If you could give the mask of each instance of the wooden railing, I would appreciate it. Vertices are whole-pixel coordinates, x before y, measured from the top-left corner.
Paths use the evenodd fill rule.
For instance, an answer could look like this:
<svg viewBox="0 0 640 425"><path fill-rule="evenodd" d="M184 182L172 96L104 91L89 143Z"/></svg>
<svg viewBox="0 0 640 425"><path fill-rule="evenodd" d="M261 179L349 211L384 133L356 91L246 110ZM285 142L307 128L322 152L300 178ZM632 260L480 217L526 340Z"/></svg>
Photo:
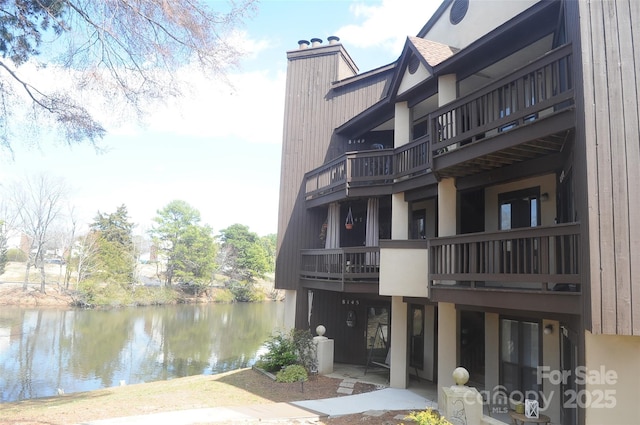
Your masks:
<svg viewBox="0 0 640 425"><path fill-rule="evenodd" d="M350 152L306 174L305 178L306 184L305 191L306 199L312 199L341 190L347 191L350 187L388 184L429 172L434 158L453 152L457 148L470 143L479 143L483 140L526 124L532 123L572 106L574 94L572 76L572 45L565 45L546 54L534 62L466 96L456 100L429 114L429 134L393 150L382 150Z"/></svg>
<svg viewBox="0 0 640 425"><path fill-rule="evenodd" d="M394 153L395 161L395 179L403 179L425 173L430 169L429 152L429 136L425 135L406 145L396 148Z"/></svg>
<svg viewBox="0 0 640 425"><path fill-rule="evenodd" d="M346 154L306 174L305 179L305 191L306 199L311 199L321 195L327 194L344 189L346 182L346 173L347 167Z"/></svg>
<svg viewBox="0 0 640 425"><path fill-rule="evenodd" d="M546 227L519 229L436 238L429 241L430 269L429 281L431 287L447 286L494 287L499 288L580 292L580 251L579 224L563 224Z"/></svg>
<svg viewBox="0 0 640 425"><path fill-rule="evenodd" d="M332 161L306 174L305 179L305 194L307 200L339 190L345 190L350 187L365 186L371 186L392 183L393 179L393 150L378 150L351 152L344 154Z"/></svg>
<svg viewBox="0 0 640 425"><path fill-rule="evenodd" d="M302 257L301 264L300 276L307 279L333 281L341 282L350 281L358 281L363 282L368 281L377 283L379 276L380 252L379 247L351 247L347 248L303 250L301 252Z"/></svg>
<svg viewBox="0 0 640 425"><path fill-rule="evenodd" d="M430 133L437 136L432 138L432 153L434 157L443 155L462 144L475 142L495 134L506 131L563 109L573 104L572 59L572 45L566 45L548 53L538 60L493 83L482 88L439 109L430 116Z"/></svg>

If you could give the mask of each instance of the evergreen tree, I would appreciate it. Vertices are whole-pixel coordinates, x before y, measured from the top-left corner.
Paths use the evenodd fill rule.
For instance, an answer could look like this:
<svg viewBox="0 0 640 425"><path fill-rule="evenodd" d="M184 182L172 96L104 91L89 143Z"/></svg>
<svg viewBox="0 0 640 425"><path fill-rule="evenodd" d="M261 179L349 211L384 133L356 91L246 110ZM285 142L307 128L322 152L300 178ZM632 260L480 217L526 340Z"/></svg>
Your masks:
<svg viewBox="0 0 640 425"><path fill-rule="evenodd" d="M96 278L108 283L131 284L135 281L136 258L133 241L132 232L134 225L129 220L127 209L125 205L121 205L115 212L110 214L98 212L91 226L91 230L96 238L95 273Z"/></svg>
<svg viewBox="0 0 640 425"><path fill-rule="evenodd" d="M156 244L166 263L165 282L167 286L177 283L195 284L199 286L208 285L211 281L215 269L216 247L211 228L206 225L200 225L200 212L184 201L174 200L161 210L158 211L154 221L156 225L150 232Z"/></svg>
<svg viewBox="0 0 640 425"><path fill-rule="evenodd" d="M262 277L267 272L271 270L269 255L264 242L256 233L250 231L247 225L235 224L224 229L220 233L220 239L222 243L222 269L224 273L233 279L243 279L254 280L258 277Z"/></svg>

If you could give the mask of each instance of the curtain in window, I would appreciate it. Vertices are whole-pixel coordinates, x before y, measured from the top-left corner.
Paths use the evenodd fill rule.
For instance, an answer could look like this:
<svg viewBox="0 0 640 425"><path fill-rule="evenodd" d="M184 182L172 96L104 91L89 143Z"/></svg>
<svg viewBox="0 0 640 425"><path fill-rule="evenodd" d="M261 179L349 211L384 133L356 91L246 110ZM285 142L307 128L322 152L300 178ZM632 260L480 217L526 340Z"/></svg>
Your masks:
<svg viewBox="0 0 640 425"><path fill-rule="evenodd" d="M365 245L369 247L377 247L379 244L379 198L369 198L367 202L367 215L366 224ZM366 265L379 265L378 252L366 253Z"/></svg>
<svg viewBox="0 0 640 425"><path fill-rule="evenodd" d="M331 203L328 208L327 226L327 230L325 242L325 249L339 248L340 234L340 205L337 203Z"/></svg>

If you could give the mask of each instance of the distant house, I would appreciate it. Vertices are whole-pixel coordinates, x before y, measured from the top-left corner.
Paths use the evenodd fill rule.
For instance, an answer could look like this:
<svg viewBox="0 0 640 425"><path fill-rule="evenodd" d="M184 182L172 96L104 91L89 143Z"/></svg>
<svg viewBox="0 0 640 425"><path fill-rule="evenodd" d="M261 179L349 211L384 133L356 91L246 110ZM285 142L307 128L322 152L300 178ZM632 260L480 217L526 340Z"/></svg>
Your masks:
<svg viewBox="0 0 640 425"><path fill-rule="evenodd" d="M396 62L361 74L337 37L300 42L298 49L287 52L288 63L280 194L276 288L286 290L287 325L310 330L322 323L335 343L335 362L389 366L391 387L405 388L411 375L448 387L455 366L468 368L472 385L489 392L497 389L536 396L554 424L634 424L640 421L640 54L640 3L634 0L600 1L523 0L515 1L445 0L417 35L408 37Z"/></svg>

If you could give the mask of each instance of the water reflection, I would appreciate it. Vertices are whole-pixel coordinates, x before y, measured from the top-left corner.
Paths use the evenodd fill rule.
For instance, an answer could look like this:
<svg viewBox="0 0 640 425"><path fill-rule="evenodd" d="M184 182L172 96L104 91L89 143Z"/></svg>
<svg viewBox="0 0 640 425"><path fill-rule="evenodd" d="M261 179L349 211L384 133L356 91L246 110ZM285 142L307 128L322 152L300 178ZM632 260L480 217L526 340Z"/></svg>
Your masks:
<svg viewBox="0 0 640 425"><path fill-rule="evenodd" d="M213 374L253 365L263 341L284 323L283 303L243 303L227 305L187 305L135 308L104 311L31 309L1 307L0 312L0 401L13 401L55 395L60 387L67 393L90 390L119 385L122 380L129 384L162 380L199 374Z"/></svg>

